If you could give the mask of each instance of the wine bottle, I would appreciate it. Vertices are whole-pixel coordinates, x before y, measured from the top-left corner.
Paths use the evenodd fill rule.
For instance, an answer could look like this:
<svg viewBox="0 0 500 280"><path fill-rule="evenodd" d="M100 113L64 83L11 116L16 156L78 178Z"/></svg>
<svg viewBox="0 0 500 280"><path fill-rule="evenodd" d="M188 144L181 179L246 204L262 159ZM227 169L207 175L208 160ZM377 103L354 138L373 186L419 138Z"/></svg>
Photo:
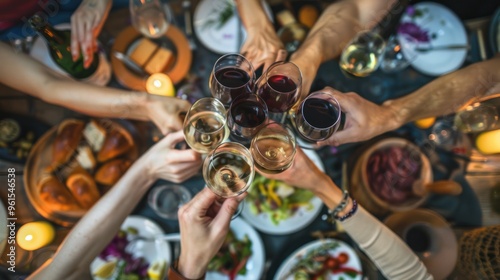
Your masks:
<svg viewBox="0 0 500 280"><path fill-rule="evenodd" d="M69 30L56 30L39 15L35 15L29 19L30 25L34 28L41 37L45 38L49 48L49 52L54 62L63 70L76 79L84 79L92 75L96 70L99 62L99 58L97 52L93 54L94 56L92 62L88 68L84 68L84 61L82 53L76 61L73 61L71 50L71 34Z"/></svg>

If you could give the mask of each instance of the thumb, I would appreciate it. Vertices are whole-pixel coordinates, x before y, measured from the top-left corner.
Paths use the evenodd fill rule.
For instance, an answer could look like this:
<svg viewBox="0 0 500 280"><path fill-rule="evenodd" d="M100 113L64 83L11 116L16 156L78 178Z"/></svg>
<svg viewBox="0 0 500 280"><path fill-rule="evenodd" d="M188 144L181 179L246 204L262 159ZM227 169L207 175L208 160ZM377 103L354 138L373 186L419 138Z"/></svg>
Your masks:
<svg viewBox="0 0 500 280"><path fill-rule="evenodd" d="M237 211L239 203L237 199L235 198L229 198L225 199L219 211L213 221L213 225L218 228L221 229L228 228L231 220L235 212Z"/></svg>

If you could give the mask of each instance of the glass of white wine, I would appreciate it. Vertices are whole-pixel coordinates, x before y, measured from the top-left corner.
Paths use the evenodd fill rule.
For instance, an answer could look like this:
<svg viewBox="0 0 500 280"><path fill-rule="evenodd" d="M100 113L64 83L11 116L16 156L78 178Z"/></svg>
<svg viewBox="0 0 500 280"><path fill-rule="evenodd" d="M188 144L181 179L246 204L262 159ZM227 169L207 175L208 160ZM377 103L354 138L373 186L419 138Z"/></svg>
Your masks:
<svg viewBox="0 0 500 280"><path fill-rule="evenodd" d="M354 76L361 77L367 76L379 68L381 58L384 52L386 43L384 39L377 33L370 31L364 31L357 34L344 48L340 57L340 67L344 72Z"/></svg>
<svg viewBox="0 0 500 280"><path fill-rule="evenodd" d="M187 143L191 148L197 152L204 154L208 153L214 149L228 137L229 133L226 123L226 110L223 104L217 99L209 97L205 97L200 99L193 104L188 111L184 120L183 128L184 135Z"/></svg>
<svg viewBox="0 0 500 280"><path fill-rule="evenodd" d="M252 140L251 145L251 153L255 164L260 172L272 174L276 174L284 171L290 167L293 161L296 151L296 140L293 131L288 127L276 122L269 123L261 129L259 131Z"/></svg>
<svg viewBox="0 0 500 280"><path fill-rule="evenodd" d="M163 4L160 0L130 0L129 4L131 16L132 24L137 30L145 36L151 38L158 38L165 34L170 24L172 14L167 4Z"/></svg>

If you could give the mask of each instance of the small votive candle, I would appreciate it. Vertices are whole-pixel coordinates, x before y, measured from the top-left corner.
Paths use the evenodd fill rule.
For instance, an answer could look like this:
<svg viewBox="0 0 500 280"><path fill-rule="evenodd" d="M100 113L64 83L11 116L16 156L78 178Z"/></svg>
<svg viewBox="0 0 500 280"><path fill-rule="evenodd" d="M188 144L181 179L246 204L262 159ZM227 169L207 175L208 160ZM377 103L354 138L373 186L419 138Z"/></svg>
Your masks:
<svg viewBox="0 0 500 280"><path fill-rule="evenodd" d="M147 79L146 84L146 90L148 93L153 94L174 97L175 95L175 91L173 83L169 76L163 73L156 73L154 74L153 74Z"/></svg>
<svg viewBox="0 0 500 280"><path fill-rule="evenodd" d="M29 251L33 251L41 248L51 243L55 236L55 230L53 226L49 223L44 221L39 221L35 222L32 222L25 224L18 229L16 240L18 245L23 249Z"/></svg>

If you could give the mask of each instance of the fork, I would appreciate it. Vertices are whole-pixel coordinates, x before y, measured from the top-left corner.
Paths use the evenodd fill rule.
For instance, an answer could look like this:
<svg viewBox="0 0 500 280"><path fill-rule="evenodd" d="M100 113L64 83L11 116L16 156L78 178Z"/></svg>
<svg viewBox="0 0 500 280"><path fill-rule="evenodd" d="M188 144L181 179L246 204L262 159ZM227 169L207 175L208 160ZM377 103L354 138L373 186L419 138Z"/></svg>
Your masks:
<svg viewBox="0 0 500 280"><path fill-rule="evenodd" d="M126 247L127 252L128 251L136 251L139 242L146 242L167 241L175 241L179 242L180 240L180 234L178 233L175 233L171 234L161 234L147 237L141 236L136 236L131 240L129 242Z"/></svg>
<svg viewBox="0 0 500 280"><path fill-rule="evenodd" d="M182 3L182 7L184 12L184 16L185 32L187 36L189 43L190 48L191 50L195 50L196 48L196 44L193 37L193 33L190 8L191 10L191 0L183 0Z"/></svg>
<svg viewBox="0 0 500 280"><path fill-rule="evenodd" d="M424 53L431 51L438 50L453 50L466 49L466 50L470 49L470 46L468 45L443 45L441 46L420 47L416 47L415 50L415 51L419 52Z"/></svg>

